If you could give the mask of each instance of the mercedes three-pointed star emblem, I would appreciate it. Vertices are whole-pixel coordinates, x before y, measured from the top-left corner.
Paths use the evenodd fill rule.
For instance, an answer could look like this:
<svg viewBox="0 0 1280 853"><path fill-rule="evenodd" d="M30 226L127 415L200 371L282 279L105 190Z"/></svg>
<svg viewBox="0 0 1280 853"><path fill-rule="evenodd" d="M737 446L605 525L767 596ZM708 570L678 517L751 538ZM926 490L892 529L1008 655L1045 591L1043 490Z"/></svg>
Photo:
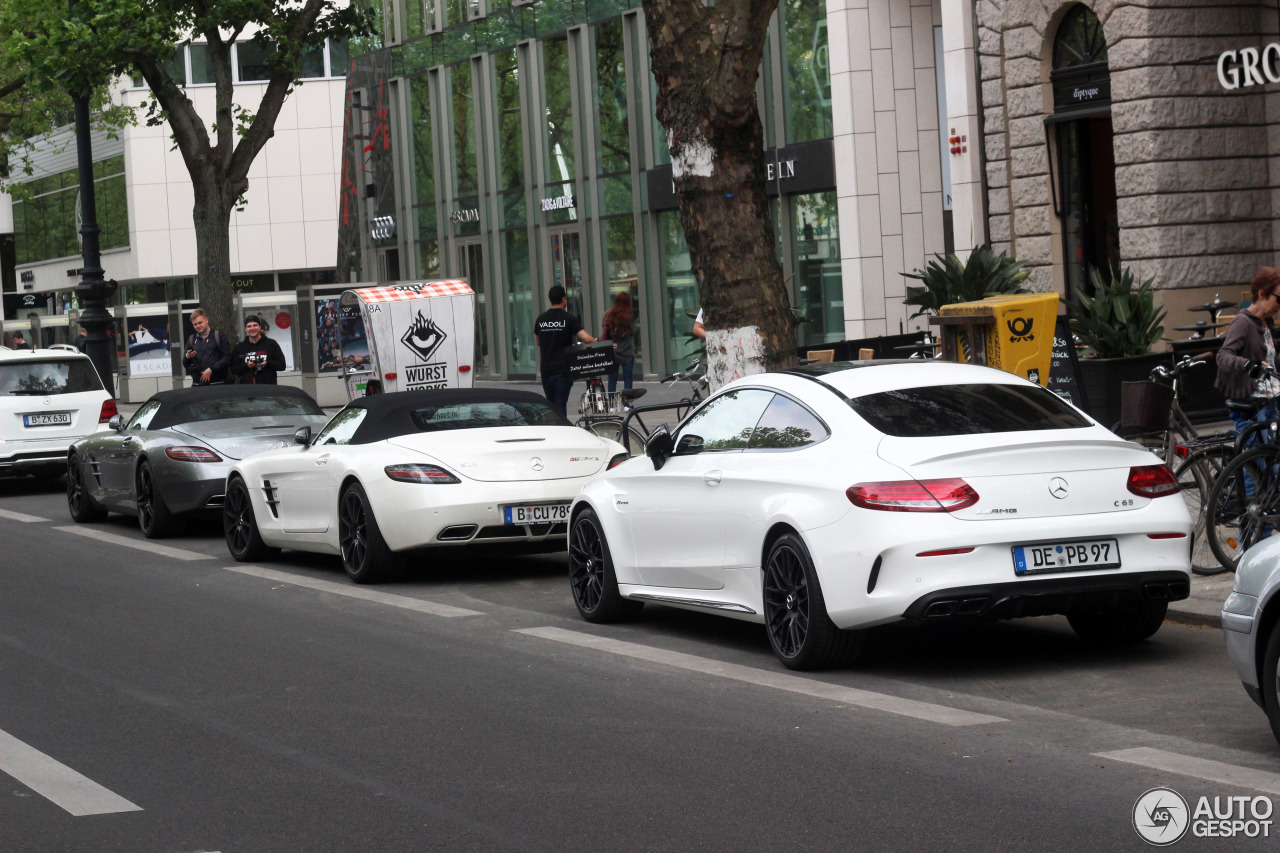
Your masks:
<svg viewBox="0 0 1280 853"><path fill-rule="evenodd" d="M534 472L538 472L542 471L544 467L543 461L538 457L535 456L530 459L530 466Z"/></svg>
<svg viewBox="0 0 1280 853"><path fill-rule="evenodd" d="M1067 497L1069 493L1069 485L1065 479L1061 477L1054 477L1049 480L1048 487L1049 491L1052 496L1058 499L1063 499Z"/></svg>

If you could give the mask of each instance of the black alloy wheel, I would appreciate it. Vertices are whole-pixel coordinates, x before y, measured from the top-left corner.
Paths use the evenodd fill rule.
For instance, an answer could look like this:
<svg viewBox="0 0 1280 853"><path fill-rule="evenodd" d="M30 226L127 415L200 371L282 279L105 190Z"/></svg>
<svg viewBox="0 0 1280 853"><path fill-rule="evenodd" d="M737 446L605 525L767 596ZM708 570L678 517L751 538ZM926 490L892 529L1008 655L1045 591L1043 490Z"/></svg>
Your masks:
<svg viewBox="0 0 1280 853"><path fill-rule="evenodd" d="M239 562L248 562L266 559L277 555L281 549L266 545L259 533L248 488L244 481L237 477L232 481L225 500L223 512L223 526L226 543L231 556Z"/></svg>
<svg viewBox="0 0 1280 853"><path fill-rule="evenodd" d="M569 570L571 589L576 607L584 620L595 623L610 623L632 618L642 610L643 602L625 599L620 594L608 546L598 518L590 507L580 511L573 521L569 536Z"/></svg>
<svg viewBox="0 0 1280 853"><path fill-rule="evenodd" d="M78 523L84 523L102 521L107 517L107 512L96 505L88 493L82 470L77 456L73 455L68 458L66 479L68 508L72 519Z"/></svg>
<svg viewBox="0 0 1280 853"><path fill-rule="evenodd" d="M863 632L840 630L829 618L813 564L803 543L796 534L788 533L779 537L772 546L765 564L763 583L763 605L767 634L774 653L786 667L798 670L815 670L851 662L863 648Z"/></svg>
<svg viewBox="0 0 1280 853"><path fill-rule="evenodd" d="M382 536L363 488L356 482L344 489L339 500L338 523L340 551L344 569L352 580L358 583L380 583L396 579L403 573L404 559L390 550Z"/></svg>
<svg viewBox="0 0 1280 853"><path fill-rule="evenodd" d="M152 468L149 462L143 461L139 467L136 478L136 502L139 527L146 538L153 539L166 537L172 532L174 525L173 515L164 503L162 496L158 493Z"/></svg>

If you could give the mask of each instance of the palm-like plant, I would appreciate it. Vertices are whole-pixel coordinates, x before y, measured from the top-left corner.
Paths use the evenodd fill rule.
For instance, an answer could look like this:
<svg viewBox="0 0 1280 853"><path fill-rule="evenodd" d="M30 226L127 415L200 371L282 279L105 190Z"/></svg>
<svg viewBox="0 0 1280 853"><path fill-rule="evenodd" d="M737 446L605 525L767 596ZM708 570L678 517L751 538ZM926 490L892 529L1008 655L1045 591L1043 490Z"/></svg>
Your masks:
<svg viewBox="0 0 1280 853"><path fill-rule="evenodd" d="M924 269L901 274L905 277L918 280L924 284L923 288L910 288L904 303L919 308L909 319L926 314L938 314L942 306L979 300L994 295L1028 292L1022 286L1030 273L1023 262L1013 260L1004 253L996 254L989 244L973 248L966 263L953 254L936 256Z"/></svg>
<svg viewBox="0 0 1280 853"><path fill-rule="evenodd" d="M1105 279L1098 269L1090 268L1090 278L1093 285L1093 297L1078 290L1067 304L1073 334L1099 358L1114 358L1146 354L1164 334L1163 322L1167 312L1163 307L1157 308L1154 303L1153 278L1136 284L1132 271L1126 267Z"/></svg>

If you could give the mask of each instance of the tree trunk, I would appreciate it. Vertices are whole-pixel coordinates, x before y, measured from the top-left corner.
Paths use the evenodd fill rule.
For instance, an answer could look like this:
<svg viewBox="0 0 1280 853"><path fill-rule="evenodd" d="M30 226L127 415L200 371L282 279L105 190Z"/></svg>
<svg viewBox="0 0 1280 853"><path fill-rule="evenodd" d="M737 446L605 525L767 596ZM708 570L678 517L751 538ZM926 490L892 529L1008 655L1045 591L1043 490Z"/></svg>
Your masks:
<svg viewBox="0 0 1280 853"><path fill-rule="evenodd" d="M666 131L679 210L707 329L707 368L712 390L740 376L796 365L795 323L777 254L765 176L763 133L757 106L756 86L767 28L777 0L722 0L710 8L698 0L644 0L657 93L657 116Z"/></svg>
<svg viewBox="0 0 1280 853"><path fill-rule="evenodd" d="M226 198L226 182L210 164L203 168L204 175L192 175L197 199L193 207L193 218L196 238L197 278L201 305L209 315L210 324L213 329L225 332L233 343L240 338L240 319L234 315L233 294L231 289L229 223L234 201Z"/></svg>

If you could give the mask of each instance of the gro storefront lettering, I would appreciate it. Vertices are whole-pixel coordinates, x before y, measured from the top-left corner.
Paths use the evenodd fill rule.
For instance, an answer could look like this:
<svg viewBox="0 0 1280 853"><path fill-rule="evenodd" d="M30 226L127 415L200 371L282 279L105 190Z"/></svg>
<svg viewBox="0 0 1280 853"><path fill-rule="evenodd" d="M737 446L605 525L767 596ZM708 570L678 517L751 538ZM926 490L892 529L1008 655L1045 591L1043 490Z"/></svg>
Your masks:
<svg viewBox="0 0 1280 853"><path fill-rule="evenodd" d="M1280 43L1271 43L1261 49L1250 47L1225 51L1218 57L1217 72L1220 84L1223 88L1229 90L1256 85L1263 85L1268 82L1280 84Z"/></svg>

